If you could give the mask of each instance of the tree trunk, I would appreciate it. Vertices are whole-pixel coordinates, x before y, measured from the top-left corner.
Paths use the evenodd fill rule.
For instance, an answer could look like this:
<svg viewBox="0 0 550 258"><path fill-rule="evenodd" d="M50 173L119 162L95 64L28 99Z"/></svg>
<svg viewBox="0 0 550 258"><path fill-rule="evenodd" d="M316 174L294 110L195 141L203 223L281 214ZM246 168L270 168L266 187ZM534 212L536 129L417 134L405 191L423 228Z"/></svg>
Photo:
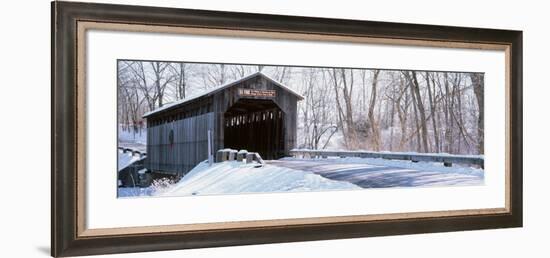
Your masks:
<svg viewBox="0 0 550 258"><path fill-rule="evenodd" d="M404 72L405 75L408 83L412 100L413 104L413 109L415 121L415 133L417 141L415 147L418 152L422 152L421 140L421 136L418 132L420 127L419 123L418 112L418 107L416 99L416 95L413 83L410 75L409 72Z"/></svg>
<svg viewBox="0 0 550 258"><path fill-rule="evenodd" d="M179 95L178 97L179 99L183 99L186 98L186 74L185 70L184 63L179 63L179 70L178 87L178 91Z"/></svg>
<svg viewBox="0 0 550 258"><path fill-rule="evenodd" d="M374 116L374 109L376 105L377 91L378 76L380 72L380 70L374 70L373 73L372 86L372 90L370 102L369 106L368 115L369 120L372 133L374 148L375 152L380 150L380 144L379 129L378 124Z"/></svg>
<svg viewBox="0 0 550 258"><path fill-rule="evenodd" d="M434 138L435 152L440 152L439 140L437 127L436 120L436 115L435 108L436 110L436 105L434 102L435 89L432 95L432 93L430 83L429 74L427 71L425 74L426 78L427 90L429 99L430 109L431 113L432 127Z"/></svg>
<svg viewBox="0 0 550 258"><path fill-rule="evenodd" d="M344 127L344 117L341 103L340 102L338 82L337 76L336 69L332 69L332 77L335 95L335 101L336 99L338 118L338 124L342 131L344 135L343 134L344 143L346 147L349 147L348 141L348 137L346 135L347 132Z"/></svg>
<svg viewBox="0 0 550 258"><path fill-rule="evenodd" d="M484 82L484 73L471 73L470 76L472 83L473 88L477 103L478 109L477 129L478 141L477 148L479 154L484 154L484 98L483 94Z"/></svg>
<svg viewBox="0 0 550 258"><path fill-rule="evenodd" d="M412 75L414 92L416 96L415 98L416 100L416 105L417 105L420 116L420 124L422 132L421 131L422 137L422 146L424 150L424 152L429 152L428 144L427 127L427 123L424 106L422 102L422 99L420 93L419 84L417 78L416 72L414 71L413 70Z"/></svg>
<svg viewBox="0 0 550 258"><path fill-rule="evenodd" d="M353 106L352 100L353 84L353 71L351 71L350 79L349 84L346 78L345 69L341 69L341 73L343 89L343 93L345 108L345 119L347 131L348 141L352 146L348 146L355 149L357 142L356 132L355 130L353 118L353 110L352 106Z"/></svg>

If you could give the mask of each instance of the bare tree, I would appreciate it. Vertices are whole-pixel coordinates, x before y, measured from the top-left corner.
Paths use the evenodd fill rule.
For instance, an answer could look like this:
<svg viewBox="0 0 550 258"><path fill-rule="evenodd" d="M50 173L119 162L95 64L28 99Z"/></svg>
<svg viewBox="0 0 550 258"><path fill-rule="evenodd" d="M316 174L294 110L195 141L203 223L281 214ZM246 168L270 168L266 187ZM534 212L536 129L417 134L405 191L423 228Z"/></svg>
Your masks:
<svg viewBox="0 0 550 258"><path fill-rule="evenodd" d="M164 95L166 88L166 86L174 80L175 76L167 71L171 63L161 62L151 62L150 64L152 68L154 75L154 83L156 92L155 93L157 97L158 103L158 107L162 107L164 103Z"/></svg>
<svg viewBox="0 0 550 258"><path fill-rule="evenodd" d="M354 124L353 115L353 105L352 98L354 82L353 71L349 71L349 73L346 73L346 69L331 69L331 72L333 84L337 102L338 112L340 120L340 125L344 134L345 143L348 148L355 148L357 139L356 132ZM342 106L340 99L340 95L344 101L344 106Z"/></svg>
<svg viewBox="0 0 550 258"><path fill-rule="evenodd" d="M376 104L377 92L378 77L380 73L380 70L374 70L372 71L373 77L371 87L371 95L369 107L368 116L370 123L370 127L372 131L372 135L374 147L374 150L379 151L380 149L380 142L379 125L375 118L374 113L375 108Z"/></svg>
<svg viewBox="0 0 550 258"><path fill-rule="evenodd" d="M438 131L438 127L436 121L436 112L435 91L435 83L432 83L434 86L433 92L430 83L430 79L431 77L429 72L425 72L426 90L427 90L430 109L430 113L433 133L435 150L437 152L441 151L440 147Z"/></svg>
<svg viewBox="0 0 550 258"><path fill-rule="evenodd" d="M483 155L484 151L484 99L483 95L484 81L484 74L480 73L470 73L469 75L471 80L474 93L477 103L478 110L477 127L477 134L478 138L477 143L478 153Z"/></svg>
<svg viewBox="0 0 550 258"><path fill-rule="evenodd" d="M329 83L326 82L326 78L324 73L319 73L314 69L308 68L303 70L303 78L306 89L304 95L306 102L302 107L304 129L305 137L305 143L306 147L314 149L325 149L332 137L337 131L337 126L330 121L330 107L328 103L331 96L330 91Z"/></svg>
<svg viewBox="0 0 550 258"><path fill-rule="evenodd" d="M426 118L425 109L422 101L422 97L420 93L420 87L417 78L417 74L416 70L411 72L412 76L412 85L411 85L414 90L414 98L412 98L416 101L416 105L420 115L420 125L422 137L422 143L423 151L425 152L429 152L427 130L427 122Z"/></svg>
<svg viewBox="0 0 550 258"><path fill-rule="evenodd" d="M118 84L119 98L124 105L125 115L123 116L128 127L131 124L133 131L134 136L137 132L141 133L140 127L141 115L140 110L143 103L145 99L140 96L138 87L136 87L137 81L128 74L129 67L128 63L119 63L118 66L117 80Z"/></svg>
<svg viewBox="0 0 550 258"><path fill-rule="evenodd" d="M213 86L217 86L222 85L226 83L227 79L228 72L227 65L223 64L210 64L208 65L203 65L203 78L205 78L205 83L211 86L204 85L208 88L212 86Z"/></svg>
<svg viewBox="0 0 550 258"><path fill-rule="evenodd" d="M336 105L338 117L338 121L337 122L338 126L341 130L344 135L343 140L344 138L344 145L349 148L348 137L345 136L346 132L346 131L344 123L344 114L341 102L340 101L339 86L339 82L338 77L336 71L336 69L329 69L331 70L327 70L327 72L331 78L331 80L333 85L335 96Z"/></svg>
<svg viewBox="0 0 550 258"><path fill-rule="evenodd" d="M146 69L144 65L145 62L141 62L135 61L137 62L126 62L131 70L135 78L136 86L140 89L144 99L147 103L149 110L154 110L156 107L155 103L158 97L155 90L149 82L149 77L146 73Z"/></svg>
<svg viewBox="0 0 550 258"><path fill-rule="evenodd" d="M118 117L123 130L141 123L143 113L160 107L171 101L188 98L192 94L199 93L259 71L292 88L304 96L304 100L298 103L299 147L319 149L332 148L380 150L482 154L484 145L483 74L475 73L396 71L368 69L321 68L255 65L203 64L198 63L131 61L119 61L118 66Z"/></svg>
<svg viewBox="0 0 550 258"><path fill-rule="evenodd" d="M171 70L174 75L174 80L173 78L176 95L176 99L185 99L187 94L188 71L188 67L189 66L184 63L180 62L181 63L174 63L169 65L170 70Z"/></svg>

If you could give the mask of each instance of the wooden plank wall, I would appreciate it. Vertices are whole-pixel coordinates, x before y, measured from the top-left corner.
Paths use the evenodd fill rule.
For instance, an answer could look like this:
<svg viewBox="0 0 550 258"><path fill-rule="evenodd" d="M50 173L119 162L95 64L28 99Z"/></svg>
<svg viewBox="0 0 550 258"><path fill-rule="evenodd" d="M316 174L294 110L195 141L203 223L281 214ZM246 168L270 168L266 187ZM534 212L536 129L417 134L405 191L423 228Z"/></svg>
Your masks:
<svg viewBox="0 0 550 258"><path fill-rule="evenodd" d="M225 117L224 133L226 137L224 142L225 148L230 148L238 150L250 150L254 152L258 152L263 159L278 159L285 155L284 150L284 138L283 123L284 113L278 108L265 110L241 115L237 115L230 117Z"/></svg>
<svg viewBox="0 0 550 258"><path fill-rule="evenodd" d="M147 158L146 167L154 171L172 174L178 174L182 175L188 172L199 163L208 158L208 130L214 130L214 112L187 118L151 127L147 129ZM169 136L171 129L173 132L173 143L170 145Z"/></svg>

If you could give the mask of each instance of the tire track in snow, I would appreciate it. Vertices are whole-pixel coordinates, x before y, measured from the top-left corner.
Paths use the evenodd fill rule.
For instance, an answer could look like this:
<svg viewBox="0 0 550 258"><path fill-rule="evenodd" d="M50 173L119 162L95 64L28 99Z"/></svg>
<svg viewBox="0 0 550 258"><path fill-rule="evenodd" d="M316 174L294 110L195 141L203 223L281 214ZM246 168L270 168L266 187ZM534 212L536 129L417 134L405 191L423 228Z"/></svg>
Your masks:
<svg viewBox="0 0 550 258"><path fill-rule="evenodd" d="M342 163L337 161L323 160L288 160L277 160L265 161L269 164L282 167L311 172L332 180L344 181L352 183L363 188L409 187L424 186L450 186L479 185L483 185L483 178L478 176L461 173L449 172L444 172L430 169L425 171L417 169L398 167L376 165L372 165L365 163Z"/></svg>

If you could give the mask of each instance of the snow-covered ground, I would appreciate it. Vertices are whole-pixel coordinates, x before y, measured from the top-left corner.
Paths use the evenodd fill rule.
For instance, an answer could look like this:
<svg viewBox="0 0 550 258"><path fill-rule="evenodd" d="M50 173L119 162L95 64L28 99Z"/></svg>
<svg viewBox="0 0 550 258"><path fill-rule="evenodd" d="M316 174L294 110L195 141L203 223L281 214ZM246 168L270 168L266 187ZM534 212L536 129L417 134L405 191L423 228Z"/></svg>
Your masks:
<svg viewBox="0 0 550 258"><path fill-rule="evenodd" d="M153 187L142 188L136 187L120 187L116 190L118 191L117 196L119 198L137 197L141 197L154 196L155 190L155 188Z"/></svg>
<svg viewBox="0 0 550 258"><path fill-rule="evenodd" d="M123 153L121 150L118 150L118 171L120 171L129 166L133 163L140 160L139 156L135 156L130 152ZM117 196L121 197L130 196L145 196L150 195L151 191L151 189L145 188L140 188L137 187L133 188L118 188L118 192ZM120 180L119 183L120 185Z"/></svg>
<svg viewBox="0 0 550 258"><path fill-rule="evenodd" d="M147 137L146 128L144 128L139 131L135 132L132 130L128 131L122 130L122 126L118 126L118 147L125 147L144 152L146 151L146 147Z"/></svg>
<svg viewBox="0 0 550 258"><path fill-rule="evenodd" d="M146 128L144 128L135 132L132 130L123 130L122 126L118 126L118 140L122 142L131 142L135 143L146 144Z"/></svg>
<svg viewBox="0 0 550 258"><path fill-rule="evenodd" d="M151 187L143 188L119 188L118 197L149 196L181 196L252 193L287 192L341 190L353 190L367 188L405 187L482 185L484 181L484 169L457 165L446 167L441 163L427 162L417 162L369 158L333 158L318 159L286 158L268 161L263 167L256 168L257 163L249 164L237 161L216 163L210 167L206 161L199 164L178 182L155 182ZM125 167L138 158L119 152L119 168Z"/></svg>
<svg viewBox="0 0 550 258"><path fill-rule="evenodd" d="M336 164L366 164L379 166L403 168L408 169L422 171L435 171L445 173L456 173L474 175L483 178L484 176L484 169L457 164L453 164L453 166L449 167L444 166L443 163L437 162L413 162L406 160L395 160L376 158L370 158L348 157L342 158L336 157L332 157L317 159L307 159L287 157L279 160L284 161L312 161L310 162L324 161ZM477 158L478 155L470 155Z"/></svg>
<svg viewBox="0 0 550 258"><path fill-rule="evenodd" d="M352 190L361 189L360 187L348 182L337 181L328 179L316 174L288 168L269 165L265 165L262 167L253 167L258 164L246 164L241 162L233 161L229 162L214 163L211 167L207 162L200 163L177 183L166 187L151 187L135 191L131 188L119 189L119 197L132 196L142 196L146 195L155 196L180 196L225 194L254 193L285 192L315 191L338 190Z"/></svg>
<svg viewBox="0 0 550 258"><path fill-rule="evenodd" d="M140 159L139 158L138 156L133 156L131 152L129 152L123 153L120 149L118 152L118 171L119 171L125 168L134 162Z"/></svg>
<svg viewBox="0 0 550 258"><path fill-rule="evenodd" d="M318 174L330 179L353 183L364 188L408 187L431 186L449 186L482 185L484 182L484 173L483 169L476 168L465 166L453 165L453 167L445 167L442 163L426 162L418 162L416 163L408 161L366 158L338 158L316 159L284 158L285 159L267 162L273 165L285 167L289 167Z"/></svg>

